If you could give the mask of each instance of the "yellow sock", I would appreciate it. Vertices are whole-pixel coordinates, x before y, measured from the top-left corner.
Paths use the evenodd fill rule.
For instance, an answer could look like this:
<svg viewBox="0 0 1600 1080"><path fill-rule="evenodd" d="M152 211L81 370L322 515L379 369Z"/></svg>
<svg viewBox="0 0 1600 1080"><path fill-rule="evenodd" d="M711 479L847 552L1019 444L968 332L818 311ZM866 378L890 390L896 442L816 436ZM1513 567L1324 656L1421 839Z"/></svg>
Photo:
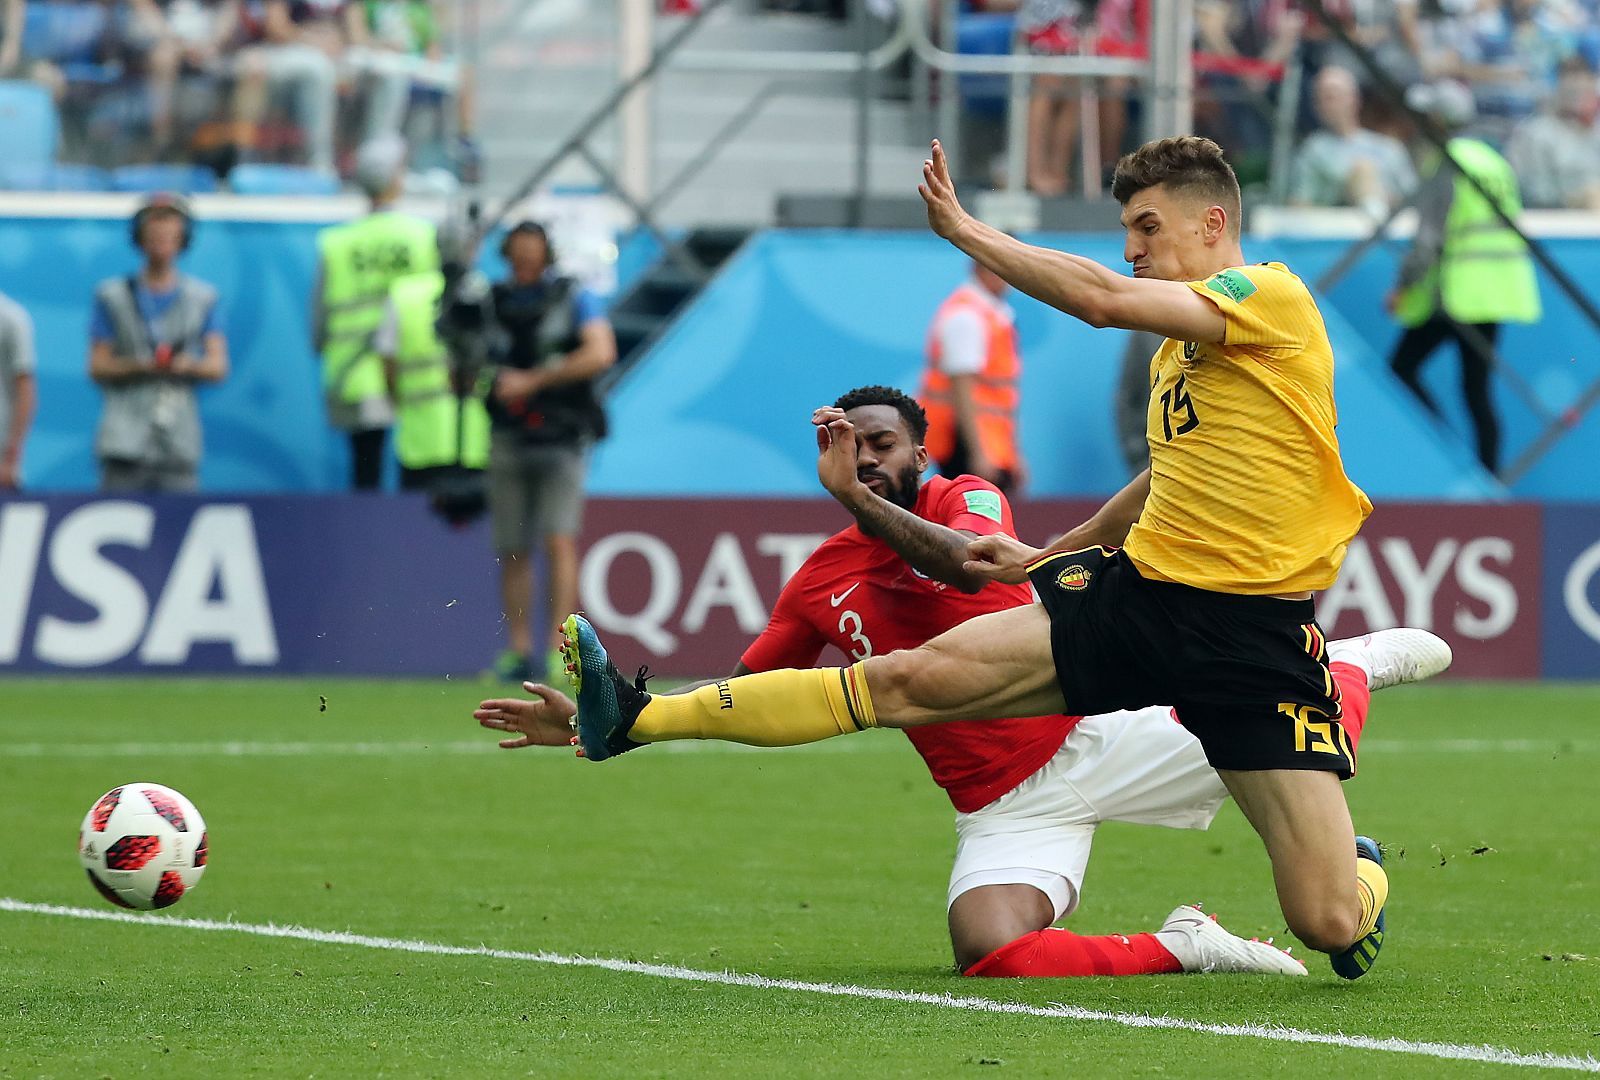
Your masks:
<svg viewBox="0 0 1600 1080"><path fill-rule="evenodd" d="M1369 859L1357 859L1357 889L1362 915L1356 938L1357 942L1374 931L1378 915L1386 902L1389 890L1386 873L1381 865Z"/></svg>
<svg viewBox="0 0 1600 1080"><path fill-rule="evenodd" d="M798 745L877 726L861 663L848 668L787 669L758 673L709 684L686 694L655 695L634 722L627 735L638 742L655 742L685 739L715 739L759 746Z"/></svg>

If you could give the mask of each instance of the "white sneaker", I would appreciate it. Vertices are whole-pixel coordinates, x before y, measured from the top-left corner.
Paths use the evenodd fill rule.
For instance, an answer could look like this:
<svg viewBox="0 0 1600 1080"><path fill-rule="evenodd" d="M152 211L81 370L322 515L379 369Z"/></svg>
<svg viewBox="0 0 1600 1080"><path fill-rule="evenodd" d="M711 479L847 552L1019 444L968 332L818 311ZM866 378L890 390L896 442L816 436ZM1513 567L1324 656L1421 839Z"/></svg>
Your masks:
<svg viewBox="0 0 1600 1080"><path fill-rule="evenodd" d="M1450 666L1453 656L1450 646L1440 637L1424 629L1402 627L1382 630L1357 637L1329 641L1327 647L1329 662L1341 661L1353 664L1367 672L1369 688L1375 691L1406 683L1418 682L1439 674Z"/></svg>
<svg viewBox="0 0 1600 1080"><path fill-rule="evenodd" d="M1267 942L1243 939L1225 930L1217 921L1194 906L1186 905L1175 909L1156 933L1158 939L1179 961L1184 971L1193 973L1216 972L1273 974L1304 976L1307 972L1302 962Z"/></svg>

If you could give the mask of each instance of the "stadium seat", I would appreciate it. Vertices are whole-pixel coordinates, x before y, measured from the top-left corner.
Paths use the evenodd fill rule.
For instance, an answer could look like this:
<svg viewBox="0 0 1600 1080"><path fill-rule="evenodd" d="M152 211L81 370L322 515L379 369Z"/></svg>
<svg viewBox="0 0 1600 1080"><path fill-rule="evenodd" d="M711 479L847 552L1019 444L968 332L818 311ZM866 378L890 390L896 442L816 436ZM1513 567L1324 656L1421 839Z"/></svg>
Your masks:
<svg viewBox="0 0 1600 1080"><path fill-rule="evenodd" d="M337 176L307 167L283 164L242 164L233 168L227 176L228 187L236 193L250 195L320 196L337 194L341 189Z"/></svg>
<svg viewBox="0 0 1600 1080"><path fill-rule="evenodd" d="M1015 24L1015 14L964 11L958 15L956 22L956 52L973 55L1005 55L1011 53ZM958 82L963 103L971 110L985 116L1000 116L1005 113L1010 90L1010 80L1007 75L959 75Z"/></svg>
<svg viewBox="0 0 1600 1080"><path fill-rule="evenodd" d="M53 163L20 166L8 163L0 167L0 188L17 191L84 192L102 192L111 190L110 176L105 170L95 166L72 163Z"/></svg>
<svg viewBox="0 0 1600 1080"><path fill-rule="evenodd" d="M60 131L57 113L47 90L33 82L0 81L0 145L5 148L6 166L42 168L53 162L58 146Z"/></svg>
<svg viewBox="0 0 1600 1080"><path fill-rule="evenodd" d="M183 164L143 164L124 166L114 169L111 174L111 186L113 190L123 192L167 191L190 194L215 192L219 187L214 171L202 166Z"/></svg>

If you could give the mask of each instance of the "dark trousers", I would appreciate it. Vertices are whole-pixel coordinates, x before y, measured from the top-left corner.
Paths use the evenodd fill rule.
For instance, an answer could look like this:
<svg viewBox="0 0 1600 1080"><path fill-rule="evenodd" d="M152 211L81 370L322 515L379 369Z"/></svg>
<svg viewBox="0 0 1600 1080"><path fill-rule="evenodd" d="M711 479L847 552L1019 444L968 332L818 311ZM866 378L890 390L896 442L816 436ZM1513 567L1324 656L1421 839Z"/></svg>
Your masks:
<svg viewBox="0 0 1600 1080"><path fill-rule="evenodd" d="M383 458L388 429L376 428L350 432L352 456L352 487L358 491L372 491L380 489Z"/></svg>
<svg viewBox="0 0 1600 1080"><path fill-rule="evenodd" d="M951 479L971 472L970 453L962 432L958 429L955 434L953 445L949 454L937 462L940 474ZM1001 469L998 476L991 480L996 487L1009 496L1016 487L1017 477L1012 469Z"/></svg>
<svg viewBox="0 0 1600 1080"><path fill-rule="evenodd" d="M1476 434L1478 458L1491 473L1497 472L1499 457L1499 425L1493 406L1490 389L1492 353L1501 326L1497 323L1472 324L1470 328L1483 338L1481 344L1475 336L1463 332L1454 321L1439 312L1422 324L1407 330L1397 345L1390 362L1393 371L1431 412L1438 416L1444 415L1419 378L1420 370L1438 346L1450 339L1456 343L1460 353L1462 391Z"/></svg>

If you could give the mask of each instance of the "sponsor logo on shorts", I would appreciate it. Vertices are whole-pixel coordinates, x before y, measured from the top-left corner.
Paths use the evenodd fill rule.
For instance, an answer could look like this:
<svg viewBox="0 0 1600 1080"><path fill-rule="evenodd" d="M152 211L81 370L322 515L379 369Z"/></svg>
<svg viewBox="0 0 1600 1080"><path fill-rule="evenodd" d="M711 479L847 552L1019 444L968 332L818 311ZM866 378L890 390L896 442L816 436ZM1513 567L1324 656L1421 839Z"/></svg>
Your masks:
<svg viewBox="0 0 1600 1080"><path fill-rule="evenodd" d="M1055 582L1058 588L1071 591L1080 591L1086 588L1092 576L1092 572L1079 564L1073 564L1063 569L1056 575Z"/></svg>

